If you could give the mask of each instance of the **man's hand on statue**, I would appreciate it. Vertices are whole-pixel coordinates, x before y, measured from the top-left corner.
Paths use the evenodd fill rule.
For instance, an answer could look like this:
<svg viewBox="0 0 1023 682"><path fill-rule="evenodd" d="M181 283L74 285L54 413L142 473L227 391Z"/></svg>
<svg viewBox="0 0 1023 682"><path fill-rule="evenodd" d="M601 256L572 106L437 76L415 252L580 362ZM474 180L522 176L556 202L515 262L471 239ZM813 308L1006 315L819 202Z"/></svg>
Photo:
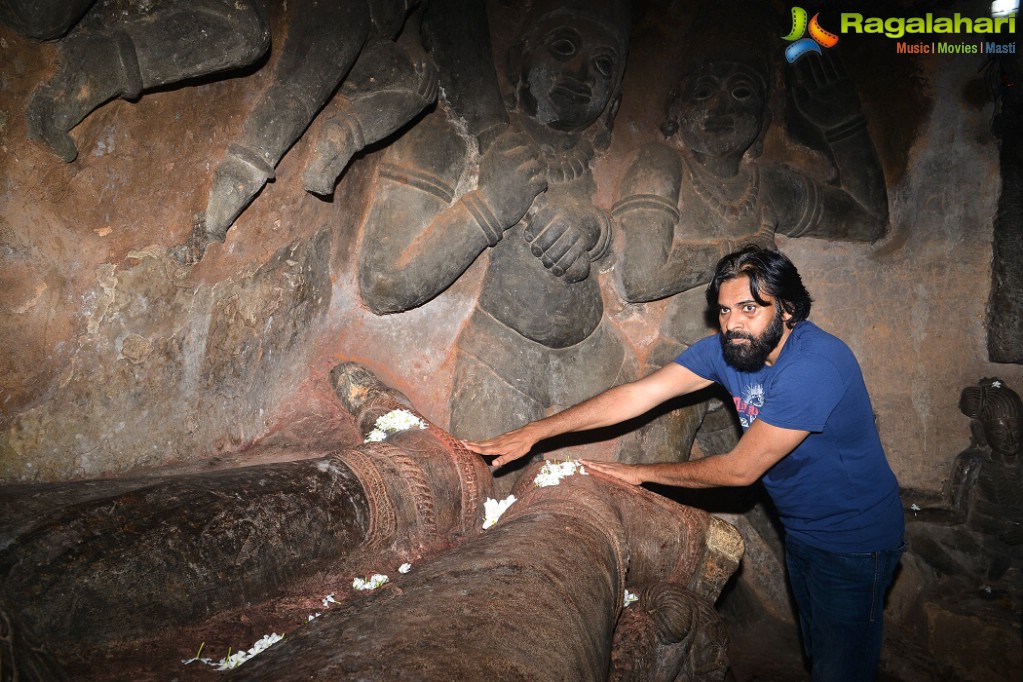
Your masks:
<svg viewBox="0 0 1023 682"><path fill-rule="evenodd" d="M640 485L646 481L642 474L643 470L641 465L627 464L615 462L594 461L588 460L581 460L581 463L586 471L610 477L632 485Z"/></svg>
<svg viewBox="0 0 1023 682"><path fill-rule="evenodd" d="M514 461L528 454L537 441L527 433L528 425L483 441L462 441L463 445L474 452L486 456L498 455L491 463L491 466L495 469Z"/></svg>
<svg viewBox="0 0 1023 682"><path fill-rule="evenodd" d="M793 67L794 84L791 90L794 105L806 120L822 130L826 131L847 123L863 116L861 104L854 84L837 57L826 50L822 55L810 54L799 60Z"/></svg>
<svg viewBox="0 0 1023 682"><path fill-rule="evenodd" d="M497 138L481 159L478 186L478 190L505 229L517 223L530 207L535 197L547 188L547 183L539 152L526 135L508 131Z"/></svg>

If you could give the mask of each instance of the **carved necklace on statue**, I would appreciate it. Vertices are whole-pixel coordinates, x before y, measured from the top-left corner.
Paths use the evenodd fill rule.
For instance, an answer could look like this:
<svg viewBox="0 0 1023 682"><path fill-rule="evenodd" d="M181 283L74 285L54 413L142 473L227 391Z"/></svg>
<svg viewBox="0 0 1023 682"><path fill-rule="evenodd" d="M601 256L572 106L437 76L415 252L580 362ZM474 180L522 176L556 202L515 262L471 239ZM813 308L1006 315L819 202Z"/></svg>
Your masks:
<svg viewBox="0 0 1023 682"><path fill-rule="evenodd" d="M721 217L733 222L746 217L752 213L757 206L759 191L759 169L755 166L742 166L734 178L723 180L709 173L698 162L687 158L685 165L695 193ZM740 191L740 183L744 184Z"/></svg>
<svg viewBox="0 0 1023 682"><path fill-rule="evenodd" d="M595 154L592 142L584 136L576 133L565 133L547 129L529 117L515 112L511 117L514 123L528 134L538 146L548 182L552 184L564 184L580 178L589 172L589 165Z"/></svg>
<svg viewBox="0 0 1023 682"><path fill-rule="evenodd" d="M595 154L592 144L584 138L580 138L578 143L574 147L563 150L558 150L548 145L542 145L540 149L543 161L546 169L548 182L555 184L563 184L577 179L588 172L590 162Z"/></svg>

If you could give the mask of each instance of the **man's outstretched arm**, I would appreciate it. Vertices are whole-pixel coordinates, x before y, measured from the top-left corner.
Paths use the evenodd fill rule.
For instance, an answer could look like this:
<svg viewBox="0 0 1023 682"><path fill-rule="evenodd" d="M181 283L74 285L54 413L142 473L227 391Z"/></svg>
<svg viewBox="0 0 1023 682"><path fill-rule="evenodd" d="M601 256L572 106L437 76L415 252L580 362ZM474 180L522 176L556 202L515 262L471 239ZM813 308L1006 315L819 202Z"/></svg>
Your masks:
<svg viewBox="0 0 1023 682"><path fill-rule="evenodd" d="M491 464L495 467L500 467L527 454L538 441L563 434L610 426L638 416L669 399L704 388L712 382L673 362L640 379L614 387L563 411L487 440L477 442L465 441L467 448L484 455L499 455Z"/></svg>
<svg viewBox="0 0 1023 682"><path fill-rule="evenodd" d="M756 420L730 452L685 462L646 464L627 464L611 462L582 461L586 469L614 477L635 485L649 483L690 488L702 488L722 486L745 486L754 483L772 466L792 451L810 434L806 431L781 428Z"/></svg>

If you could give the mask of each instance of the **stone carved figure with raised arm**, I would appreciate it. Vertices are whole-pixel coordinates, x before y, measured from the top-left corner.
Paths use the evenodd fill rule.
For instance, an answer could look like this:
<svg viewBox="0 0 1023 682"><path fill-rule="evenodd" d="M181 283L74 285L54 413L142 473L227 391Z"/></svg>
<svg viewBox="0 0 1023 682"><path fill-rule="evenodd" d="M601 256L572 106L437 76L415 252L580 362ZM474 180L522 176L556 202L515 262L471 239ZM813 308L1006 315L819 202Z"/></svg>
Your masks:
<svg viewBox="0 0 1023 682"><path fill-rule="evenodd" d="M57 40L57 72L36 90L28 107L28 134L66 163L76 160L79 150L69 132L95 110L114 98L134 100L150 89L250 65L266 53L270 45L270 31L259 0L170 0L146 4L145 9L121 13L106 7L92 8L96 0L1 0L0 22L31 38L39 40Z"/></svg>
<svg viewBox="0 0 1023 682"><path fill-rule="evenodd" d="M610 219L591 199L596 188L589 165L599 147L608 141L626 57L629 26L625 3L547 2L533 4L520 37L509 56L510 101L504 126L477 126L494 134L482 135L478 175L473 175L474 146L453 116L440 109L393 143L380 167L377 190L367 217L359 260L359 280L362 297L378 315L405 311L428 302L449 287L483 254L488 258L477 306L458 339L454 388L450 397L451 431L465 437L486 437L542 416L549 407L591 395L619 381L629 362L616 336L603 324L603 305L594 264L606 254L610 244Z"/></svg>
<svg viewBox="0 0 1023 682"><path fill-rule="evenodd" d="M741 36L709 32L694 39L689 46L689 65L677 88L669 96L662 131L667 139L638 148L619 185L620 195L612 211L623 249L616 268L622 297L629 303L644 303L669 298L657 346L651 351L650 366L658 366L709 332L703 313L703 290L719 257L747 242L772 247L775 235L873 242L887 233L888 212L885 182L854 84L832 51L808 55L789 67L788 100L801 120L818 132L835 167L834 178L818 178L794 167L762 157L764 138L772 119L769 102L775 71L768 50L761 48L769 23L757 21ZM676 412L673 424L661 423L671 435L649 438L644 454L636 453L624 457L664 459L655 444L664 443L685 455L713 400ZM717 449L713 441L738 436L725 410L719 410L704 430L711 450ZM735 16L753 16L744 6ZM737 32L741 22L729 21Z"/></svg>
<svg viewBox="0 0 1023 682"><path fill-rule="evenodd" d="M436 99L436 69L422 47L419 35L422 5L416 0L371 0L320 2L303 0L297 4L272 82L247 118L240 137L231 143L215 170L205 212L194 226L185 259L198 261L211 241L223 242L231 225L276 173L275 167L329 101L324 121L305 166L302 184L307 191L320 195L330 195L339 176L357 152L401 128Z"/></svg>

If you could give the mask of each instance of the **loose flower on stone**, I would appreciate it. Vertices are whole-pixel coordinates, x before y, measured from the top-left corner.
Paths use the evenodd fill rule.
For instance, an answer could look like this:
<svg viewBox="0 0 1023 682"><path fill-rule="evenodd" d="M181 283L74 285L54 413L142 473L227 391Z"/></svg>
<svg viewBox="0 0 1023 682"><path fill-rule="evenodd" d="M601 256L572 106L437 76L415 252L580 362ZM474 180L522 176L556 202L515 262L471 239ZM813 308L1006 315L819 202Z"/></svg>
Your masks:
<svg viewBox="0 0 1023 682"><path fill-rule="evenodd" d="M549 461L544 464L535 478L533 483L538 487L545 487L560 484L561 479L577 474L582 475L588 475L584 468L578 460L568 460L563 462Z"/></svg>
<svg viewBox="0 0 1023 682"><path fill-rule="evenodd" d="M388 576L381 574L373 574L369 579L357 578L354 579L352 584L354 589L362 591L366 591L376 589L389 581Z"/></svg>
<svg viewBox="0 0 1023 682"><path fill-rule="evenodd" d="M409 411L402 409L397 409L384 414L376 420L374 429L367 436L364 442L379 442L387 438L390 434L415 428L420 429L426 429L427 425L424 421Z"/></svg>
<svg viewBox="0 0 1023 682"><path fill-rule="evenodd" d="M485 509L485 517L482 528L487 529L495 524L501 516L517 499L514 495L509 495L508 497L500 501L491 498L487 498L484 503Z"/></svg>

